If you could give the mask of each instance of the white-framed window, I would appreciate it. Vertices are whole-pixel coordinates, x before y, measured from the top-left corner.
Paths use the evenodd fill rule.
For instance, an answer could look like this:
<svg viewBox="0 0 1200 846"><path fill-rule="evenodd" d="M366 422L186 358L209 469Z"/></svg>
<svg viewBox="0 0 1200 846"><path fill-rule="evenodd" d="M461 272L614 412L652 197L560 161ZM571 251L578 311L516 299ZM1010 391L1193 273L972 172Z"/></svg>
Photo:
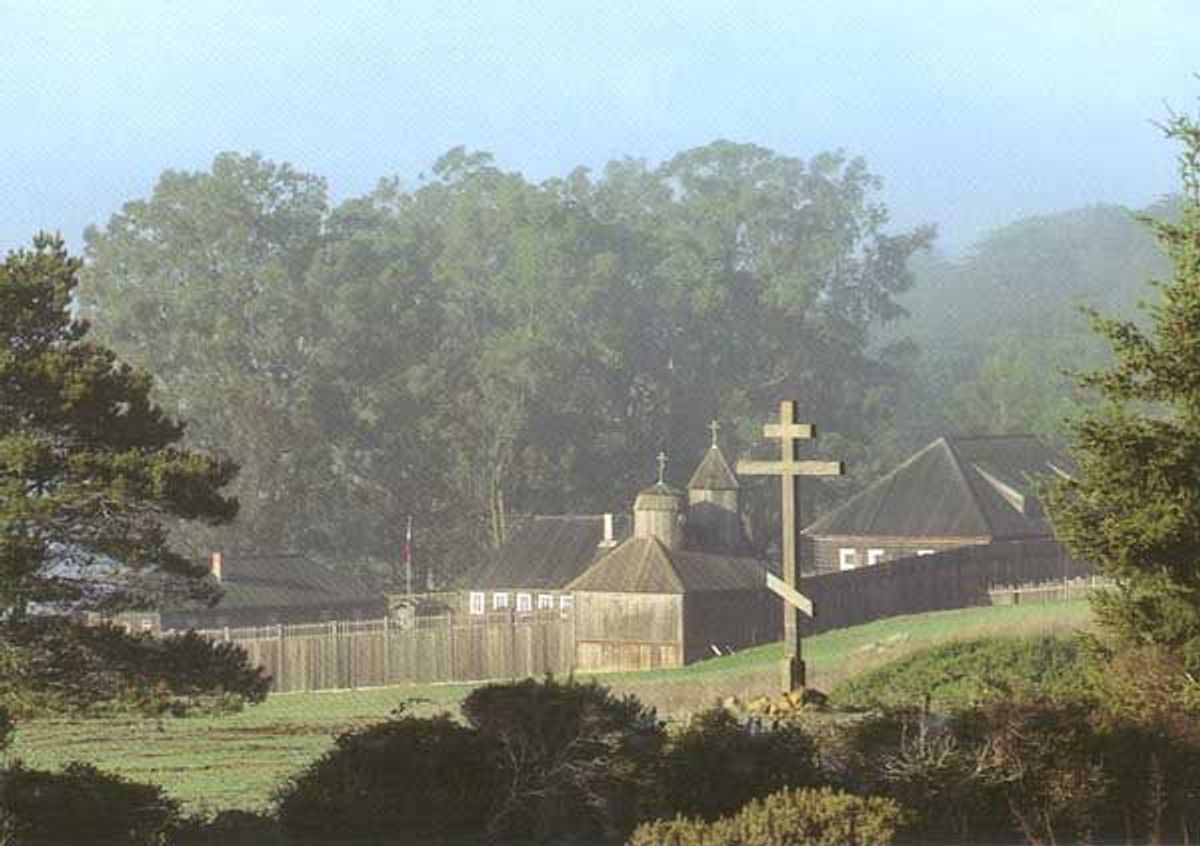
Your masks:
<svg viewBox="0 0 1200 846"><path fill-rule="evenodd" d="M935 554L936 551L932 549L918 549L916 555L919 557L921 557Z"/></svg>
<svg viewBox="0 0 1200 846"><path fill-rule="evenodd" d="M148 632L153 630L153 621L150 619L143 619L141 622L141 630L144 632Z"/></svg>
<svg viewBox="0 0 1200 846"><path fill-rule="evenodd" d="M569 594L559 595L559 610L570 610L573 606L573 596Z"/></svg>
<svg viewBox="0 0 1200 846"><path fill-rule="evenodd" d="M867 550L867 563L869 567L883 562L885 558L885 550L876 548L872 548Z"/></svg>
<svg viewBox="0 0 1200 846"><path fill-rule="evenodd" d="M529 593L518 593L516 600L516 610L519 612L528 612L532 610L532 595Z"/></svg>
<svg viewBox="0 0 1200 846"><path fill-rule="evenodd" d="M849 570L858 567L857 550L854 548L839 548L839 566L840 570Z"/></svg>
<svg viewBox="0 0 1200 846"><path fill-rule="evenodd" d="M554 607L554 596L551 594L538 594L538 610L552 610Z"/></svg>
<svg viewBox="0 0 1200 846"><path fill-rule="evenodd" d="M469 596L469 613L475 615L480 615L484 613L485 609L485 592L471 592Z"/></svg>
<svg viewBox="0 0 1200 846"><path fill-rule="evenodd" d="M509 606L509 594L506 592L498 592L493 593L492 602L492 606L493 610L507 609Z"/></svg>

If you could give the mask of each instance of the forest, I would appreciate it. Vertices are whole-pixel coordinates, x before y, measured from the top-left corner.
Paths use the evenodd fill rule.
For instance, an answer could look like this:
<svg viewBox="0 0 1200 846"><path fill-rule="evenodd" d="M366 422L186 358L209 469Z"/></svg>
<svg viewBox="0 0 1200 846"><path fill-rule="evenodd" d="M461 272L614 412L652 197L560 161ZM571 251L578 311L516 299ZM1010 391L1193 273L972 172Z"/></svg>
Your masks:
<svg viewBox="0 0 1200 846"><path fill-rule="evenodd" d="M523 514L622 511L655 473L654 455L669 453L668 480L681 485L709 440L708 420L721 420L723 445L734 455L759 449L758 428L780 397L794 397L821 433L820 452L847 461L851 476L813 489L813 512L839 501L937 433L1033 433L1061 446L1065 419L1089 403L1068 371L1104 363L1103 345L1090 330L1086 308L1127 316L1166 264L1148 228L1122 206L1096 206L1015 222L986 236L961 258L938 253L935 223L899 232L890 225L883 180L864 161L835 150L799 160L756 145L717 141L654 164L628 158L538 182L504 169L486 153L452 149L413 185L383 178L371 193L334 202L325 179L255 154L221 153L205 172L166 171L151 192L87 232L79 307L101 341L154 376L158 401L188 424L189 445L227 456L241 467L232 488L241 512L229 527L178 529L184 549L292 550L385 575L400 559L407 517L414 519L418 579L444 585L500 544ZM749 497L757 538L773 537L772 497ZM1169 214L1174 202L1166 197L1148 213Z"/></svg>

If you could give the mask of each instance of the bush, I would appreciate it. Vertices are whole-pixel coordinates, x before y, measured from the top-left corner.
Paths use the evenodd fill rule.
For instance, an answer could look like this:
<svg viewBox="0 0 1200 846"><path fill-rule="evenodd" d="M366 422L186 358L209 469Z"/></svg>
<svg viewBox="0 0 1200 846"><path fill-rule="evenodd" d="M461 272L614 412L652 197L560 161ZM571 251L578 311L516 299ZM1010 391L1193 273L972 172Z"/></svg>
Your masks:
<svg viewBox="0 0 1200 846"><path fill-rule="evenodd" d="M7 833L13 843L31 844L44 843L147 844L160 842L180 821L179 804L167 797L160 786L130 782L82 763L70 763L60 772L30 770L17 762L0 771L0 837Z"/></svg>
<svg viewBox="0 0 1200 846"><path fill-rule="evenodd" d="M860 797L825 789L815 790L785 790L751 802L736 815L708 823L681 818L645 824L635 831L628 846L890 846L902 819L900 808L891 800L874 797Z"/></svg>
<svg viewBox="0 0 1200 846"><path fill-rule="evenodd" d="M457 724L446 716L425 719L402 715L379 725L341 735L330 750L282 788L276 797L279 821L290 834L324 840L380 836L395 837L404 832L414 838L477 833L483 829L496 797L495 760L494 748L475 731Z"/></svg>
<svg viewBox="0 0 1200 846"><path fill-rule="evenodd" d="M804 787L813 785L817 777L817 752L815 743L804 729L793 723L780 723L771 728L761 728L755 723L743 723L725 709L716 708L693 717L684 729L671 737L666 751L661 782L664 803L668 813L694 816L709 820L732 813L752 799L762 797L786 787Z"/></svg>
<svg viewBox="0 0 1200 846"><path fill-rule="evenodd" d="M466 721L497 750L497 774L503 787L488 824L490 834L518 836L527 839L544 839L562 836L618 836L626 834L653 810L655 769L664 734L655 714L633 697L617 697L599 684L549 680L489 685L475 689L461 705Z"/></svg>
<svg viewBox="0 0 1200 846"><path fill-rule="evenodd" d="M831 703L845 707L869 707L919 704L927 700L937 707L966 707L1000 695L1075 697L1089 693L1080 650L1075 640L1050 637L1032 638L994 637L939 645L888 663L841 683L831 693Z"/></svg>
<svg viewBox="0 0 1200 846"><path fill-rule="evenodd" d="M1007 809L987 786L977 778L977 762L981 742L979 736L964 737L956 720L909 707L885 708L835 727L822 741L822 757L829 776L846 790L891 798L907 811L906 833L919 837L920 841L967 842L970 836L987 836L999 839L1009 836L1013 826Z"/></svg>
<svg viewBox="0 0 1200 846"><path fill-rule="evenodd" d="M196 816L186 819L171 838L171 846L294 846L295 842L285 834L276 818L268 815L240 810L226 810L218 813Z"/></svg>
<svg viewBox="0 0 1200 846"><path fill-rule="evenodd" d="M148 634L129 634L113 626L86 626L59 618L36 618L0 624L0 699L16 716L75 715L125 709L151 715L182 714L194 709L224 710L241 701L259 702L265 699L270 682L259 667L250 666L245 651L235 644L209 641L193 633L161 639Z"/></svg>

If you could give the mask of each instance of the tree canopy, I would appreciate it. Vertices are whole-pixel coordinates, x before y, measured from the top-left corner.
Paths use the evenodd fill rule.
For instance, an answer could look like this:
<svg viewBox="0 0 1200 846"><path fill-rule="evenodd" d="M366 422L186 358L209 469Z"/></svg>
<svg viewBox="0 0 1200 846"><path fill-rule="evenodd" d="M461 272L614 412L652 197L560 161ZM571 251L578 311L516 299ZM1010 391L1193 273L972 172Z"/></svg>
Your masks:
<svg viewBox="0 0 1200 846"><path fill-rule="evenodd" d="M257 548L297 547L327 558L396 560L406 515L415 516L421 558L444 578L474 563L481 550L504 540L515 513L624 509L632 492L652 477L654 454L667 447L675 474L685 474L707 444L706 421L720 416L734 448L756 441L758 424L781 395L796 396L829 434L824 443L843 457L866 458L866 442L894 415L910 351L874 343L878 326L902 314L896 298L912 284L906 262L933 237L930 228L889 234L878 180L861 161L829 152L803 162L754 145L717 142L681 153L657 167L631 159L537 183L498 168L487 154L453 149L416 189L385 179L373 192L330 208L323 180L253 156L221 154L207 173L165 173L149 198L127 204L105 227L89 230L83 308L117 350L156 373L162 402L190 419L193 444L224 444L244 467L234 489L244 508L226 541ZM888 459L873 451L857 468L866 477Z"/></svg>

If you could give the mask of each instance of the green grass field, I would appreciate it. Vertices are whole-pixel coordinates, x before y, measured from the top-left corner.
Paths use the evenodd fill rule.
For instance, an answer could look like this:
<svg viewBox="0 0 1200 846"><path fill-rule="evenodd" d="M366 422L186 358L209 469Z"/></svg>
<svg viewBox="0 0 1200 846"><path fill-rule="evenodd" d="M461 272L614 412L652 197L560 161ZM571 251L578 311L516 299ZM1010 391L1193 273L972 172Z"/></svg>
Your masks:
<svg viewBox="0 0 1200 846"><path fill-rule="evenodd" d="M471 685L430 685L322 693L279 695L234 716L157 720L127 718L80 721L47 720L24 723L8 756L40 768L54 768L72 760L84 760L132 779L162 784L191 810L260 809L268 805L274 788L324 751L339 732L379 720L403 702L417 714L454 709ZM933 644L997 634L1069 633L1087 625L1088 605L1082 602L977 608L888 619L812 637L804 642L812 685L826 689L859 672ZM745 697L774 692L780 646L776 644L670 671L596 676L606 685L635 694L667 715L703 708L727 696Z"/></svg>

